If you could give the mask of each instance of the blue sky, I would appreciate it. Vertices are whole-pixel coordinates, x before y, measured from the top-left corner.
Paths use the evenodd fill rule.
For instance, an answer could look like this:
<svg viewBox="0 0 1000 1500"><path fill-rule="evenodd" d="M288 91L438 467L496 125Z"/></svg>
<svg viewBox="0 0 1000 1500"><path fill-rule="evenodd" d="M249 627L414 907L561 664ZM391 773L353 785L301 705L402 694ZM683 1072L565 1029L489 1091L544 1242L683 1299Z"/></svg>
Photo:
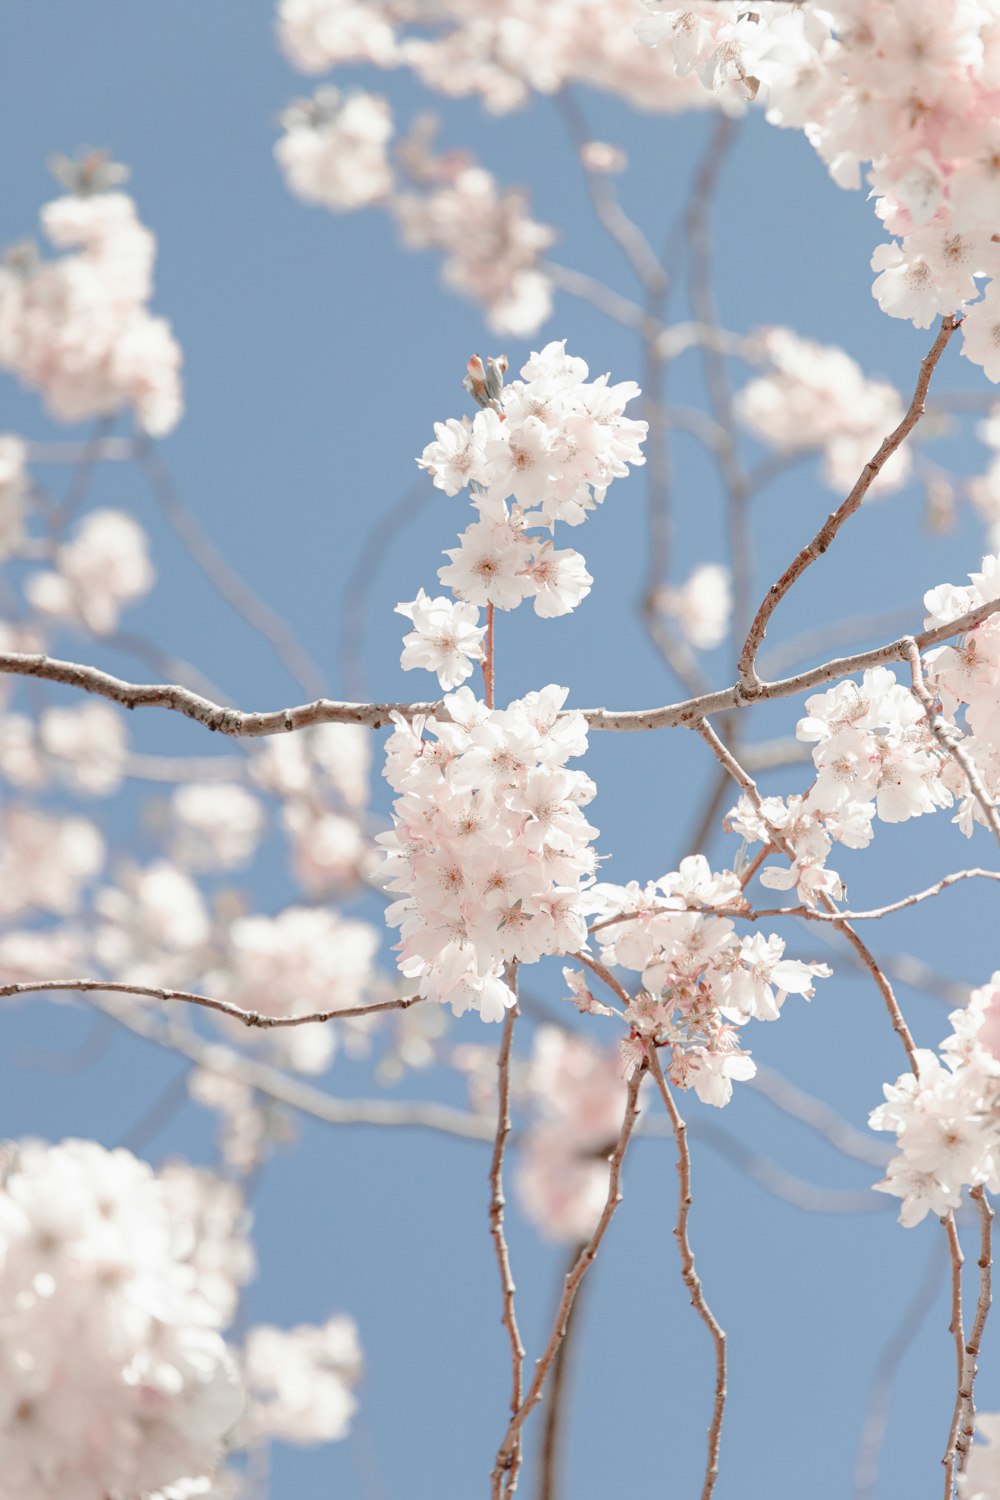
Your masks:
<svg viewBox="0 0 1000 1500"><path fill-rule="evenodd" d="M337 693L346 691L336 656L345 590L369 529L415 482L414 462L438 420L464 412L461 374L470 352L499 350L476 309L440 289L436 256L404 254L382 215L335 217L291 199L271 158L280 110L307 87L278 54L264 0L171 0L171 4L5 0L0 82L0 244L34 234L39 206L55 193L45 159L81 146L105 146L132 168L131 192L160 242L155 307L170 319L184 349L187 416L162 448L185 502L259 594L286 615ZM353 1437L325 1450L275 1454L272 1495L396 1500L482 1492L503 1418L507 1372L487 1220L486 1150L422 1135L304 1126L299 1144L268 1165L255 1200L262 1274L248 1296L249 1316L289 1324L348 1310L359 1322L369 1372ZM810 1215L770 1197L696 1134L702 1120L824 1187L867 1188L872 1169L848 1162L746 1089L721 1117L685 1097L695 1139L694 1241L704 1283L730 1339L731 1391L718 1500L846 1496L873 1362L920 1281L940 1229L900 1230L890 1208L856 1216ZM695 1493L710 1405L711 1349L681 1287L672 1237L676 1180L670 1148L650 1140L628 1161L626 1200L590 1286L576 1363L567 1497L598 1500L633 1485L681 1497ZM749 118L727 167L714 218L720 317L739 332L773 321L845 347L868 370L909 389L932 337L881 315L870 294L869 257L880 230L865 196L838 191L803 139ZM644 570L645 495L642 475L616 485L605 507L574 537L596 578L592 596L567 620L502 619L498 644L499 698L553 681L571 684L571 703L634 707L678 696L634 612ZM94 1026L85 1011L41 1004L9 1009L0 1072L0 1134L120 1138L181 1069L178 1061L116 1036L85 1070L26 1067L27 1054L75 1050ZM979 565L982 528L967 514L943 537L921 527L922 497L911 489L865 509L773 623L770 643L841 615L909 608L917 625L923 590ZM302 696L270 653L194 574L134 470L103 473L94 499L129 509L153 535L160 582L129 621L220 683L243 708L276 707ZM599 784L593 812L613 880L656 877L675 865L714 766L693 736L595 736L587 768ZM872 985L840 960L810 1007L791 999L778 1026L756 1029L754 1053L861 1125L902 1060ZM498 121L469 103L444 108L443 140L472 147L502 180L530 186L538 215L560 227L556 258L635 293L619 251L595 228L555 108L546 101ZM367 593L363 666L372 697L424 697L433 689L398 667L402 623L391 607L434 585L440 552L465 523L460 502L435 494L389 546ZM949 1419L954 1364L939 1292L896 1384L881 1496L933 1492ZM596 133L629 151L622 196L656 244L683 200L712 118L655 119L583 94ZM871 856L842 861L855 905L892 898L990 854L982 834L969 847L944 816L880 830ZM964 889L879 931L880 953L910 951L955 982L982 983L996 965L988 894ZM755 501L755 588L760 593L837 501L803 465ZM714 470L689 436L676 436L677 575L724 555L723 502ZM641 363L631 335L562 295L541 338L561 337L597 371L637 379ZM511 1244L531 1359L556 1298L563 1252L543 1246L514 1208ZM136 748L205 755L215 749L197 726L151 715L129 721ZM176 1150L206 1159L212 1121L190 1105L144 1148L154 1161ZM39 438L54 433L34 397L0 381L0 429ZM935 1046L947 1029L945 1005L902 984L900 994L920 1044ZM265 850L249 881L258 910L275 911L292 895L285 869ZM134 796L93 810L112 836L144 852ZM792 732L797 705L783 702L753 716L751 738ZM964 473L981 463L966 426L934 452ZM371 1091L366 1070L338 1061L323 1086L346 1097ZM670 377L675 400L703 402L696 357L688 354ZM939 388L983 390L984 381L949 350ZM380 80L403 119L428 102L408 79ZM69 637L59 645L129 676L139 665ZM1000 1403L988 1333L981 1387L986 1408ZM554 1004L562 984L555 963L538 972L537 991ZM454 1084L418 1075L405 1089L422 1098ZM795 952L824 958L814 935L788 931ZM454 1038L495 1040L467 1016ZM794 768L767 789L798 790L805 772ZM724 651L708 662L714 682L731 679ZM501 341L516 368L532 346ZM735 846L719 832L712 850L722 862Z"/></svg>

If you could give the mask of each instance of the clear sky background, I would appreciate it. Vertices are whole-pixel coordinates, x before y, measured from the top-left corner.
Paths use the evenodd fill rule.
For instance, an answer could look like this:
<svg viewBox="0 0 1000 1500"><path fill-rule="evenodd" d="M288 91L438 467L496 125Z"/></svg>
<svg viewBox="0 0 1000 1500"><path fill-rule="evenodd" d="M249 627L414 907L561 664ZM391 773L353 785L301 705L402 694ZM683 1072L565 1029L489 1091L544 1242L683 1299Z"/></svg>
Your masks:
<svg viewBox="0 0 1000 1500"><path fill-rule="evenodd" d="M370 529L410 487L433 423L466 410L460 375L472 350L500 352L477 310L440 289L438 257L403 253L384 215L333 216L292 199L271 156L281 109L311 87L279 56L266 1L1 0L0 244L35 235L39 207L55 193L46 158L84 146L104 146L133 169L130 190L159 242L155 309L169 318L184 349L187 415L163 448L184 501L260 595L286 615L338 694L347 692L337 652L345 589ZM368 1368L360 1417L349 1440L320 1450L276 1452L271 1491L276 1500L426 1500L482 1494L503 1423L508 1373L487 1215L487 1149L424 1135L310 1126L265 1169L254 1201L262 1272L246 1298L248 1318L289 1325L347 1311L358 1320ZM944 1238L935 1221L904 1232L881 1196L864 1215L811 1215L768 1196L699 1132L705 1124L824 1187L865 1190L877 1172L839 1156L746 1088L721 1115L684 1096L695 1139L693 1239L711 1303L730 1336L731 1389L718 1500L844 1500L875 1362ZM688 1500L699 1487L712 1387L711 1347L682 1290L672 1236L677 1189L670 1145L648 1141L629 1158L624 1203L588 1291L575 1371L567 1497L598 1500L630 1490ZM870 294L869 256L881 233L865 195L838 191L800 134L776 132L752 116L727 166L714 218L720 317L737 332L773 322L842 346L868 370L909 389L932 336L882 316ZM526 610L498 626L498 696L504 700L551 681L570 683L572 704L638 707L678 696L634 611L644 572L645 491L640 472L574 538L596 578L592 595L573 617L547 623ZM116 1034L84 1069L28 1066L40 1052L74 1054L94 1026L84 1009L40 1004L9 1008L0 1060L0 1135L121 1139L181 1068L180 1061ZM908 608L917 627L923 590L979 566L983 527L964 511L946 536L922 528L923 496L913 488L868 506L780 612L768 644L844 615ZM269 652L195 574L134 470L104 471L94 501L124 506L152 533L160 582L127 622L202 669L244 708L277 707L302 696ZM700 742L678 732L595 736L587 767L600 788L593 813L612 880L657 878L685 852L695 802L716 770ZM790 999L779 1026L752 1028L752 1051L860 1126L903 1061L874 988L839 957L811 1006ZM626 264L592 222L572 152L551 102L497 121L471 103L444 107L444 142L472 147L501 180L530 187L537 216L561 228L556 257L634 294ZM937 1494L955 1376L942 1278L896 1385L879 1492L883 1498ZM363 664L371 697L428 697L433 685L398 668L402 624L392 605L435 585L440 552L466 522L461 503L436 494L389 547L368 590ZM660 119L584 93L595 134L629 151L623 197L656 244L684 199L713 115ZM857 906L895 898L953 869L992 859L984 833L968 845L945 815L878 830L872 852L837 859ZM879 953L911 952L957 983L982 983L997 965L995 897L966 888L878 929ZM761 592L836 502L809 465L796 468L756 500L756 592ZM714 469L690 437L676 436L677 579L699 561L724 560L723 503ZM550 1321L565 1252L545 1245L513 1208L510 1239L531 1360ZM620 380L641 374L633 336L561 295L543 332ZM199 754L225 750L190 723L137 714L128 723L137 749ZM190 1104L143 1148L152 1161L177 1151L208 1160L214 1122ZM294 893L275 839L247 878L258 911L277 911ZM7 376L0 383L0 431L65 436ZM149 858L134 792L92 810L111 838ZM936 1046L947 1030L946 1005L902 983L900 995L920 1045ZM933 452L963 472L986 466L969 424ZM368 1071L340 1058L322 1085L341 1097L372 1092ZM135 661L67 636L59 647L126 675L146 675ZM751 738L792 733L798 706L784 701L753 717ZM429 101L403 77L379 80L402 120ZM983 390L986 381L949 350L938 388ZM678 402L703 402L696 357L688 354L670 379ZM1000 1406L993 1329L984 1348L981 1404ZM450 1082L418 1074L402 1093L458 1099ZM815 933L788 929L789 946L800 956L827 957ZM562 994L558 963L531 978L550 1004ZM455 1040L495 1041L471 1015L452 1029ZM785 793L805 786L805 767L766 783ZM708 663L718 685L732 679L723 650ZM719 830L712 851L723 864L736 848ZM515 369L533 345L502 341Z"/></svg>

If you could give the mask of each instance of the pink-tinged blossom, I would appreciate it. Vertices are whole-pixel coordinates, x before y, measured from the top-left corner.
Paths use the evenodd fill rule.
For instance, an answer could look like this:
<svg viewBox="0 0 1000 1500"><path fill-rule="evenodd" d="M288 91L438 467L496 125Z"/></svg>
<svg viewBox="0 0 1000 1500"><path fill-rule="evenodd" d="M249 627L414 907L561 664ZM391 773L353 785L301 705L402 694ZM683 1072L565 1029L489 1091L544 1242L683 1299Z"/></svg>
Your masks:
<svg viewBox="0 0 1000 1500"><path fill-rule="evenodd" d="M460 420L452 419L434 425L436 441L425 448L418 464L430 473L434 486L453 496L469 485L487 485L490 476L485 449L489 434L484 424L473 425L471 418L465 417Z"/></svg>
<svg viewBox="0 0 1000 1500"><path fill-rule="evenodd" d="M404 670L419 668L435 673L442 688L446 690L457 688L472 674L475 664L482 661L486 626L479 626L479 611L473 604L453 602L444 597L429 598L421 588L414 602L396 605L396 611L412 621L414 629L405 636L401 664Z"/></svg>
<svg viewBox="0 0 1000 1500"><path fill-rule="evenodd" d="M802 129L840 187L860 189L866 162L876 214L893 240L876 248L874 293L884 311L927 328L938 316L978 307L978 278L994 276L1000 267L994 236L1000 187L995 117L1000 68L995 6L988 0L865 0L831 0L820 9L761 0L751 13L732 0L694 0L683 9L673 9L667 0L642 0L649 14L636 27L642 40L668 54L678 75L696 77L724 109L737 114L755 99L775 126ZM964 351L994 379L1000 378L1000 365L991 342L991 312L981 312Z"/></svg>
<svg viewBox="0 0 1000 1500"><path fill-rule="evenodd" d="M484 518L470 525L459 537L459 548L444 550L451 563L438 570L438 580L453 591L457 597L471 605L485 606L490 604L502 610L512 610L535 591L529 568L532 552L530 541L524 535L522 527L510 514L502 501L491 505Z"/></svg>
<svg viewBox="0 0 1000 1500"><path fill-rule="evenodd" d="M393 187L393 171L386 151L393 132L392 114L387 101L380 96L357 92L344 97L335 89L319 89L312 99L295 101L280 117L285 135L276 143L275 154L290 189L305 202L320 204L336 211L354 211L386 199Z"/></svg>
<svg viewBox="0 0 1000 1500"><path fill-rule="evenodd" d="M596 858L590 841L596 833L580 811L594 796L593 783L583 773L565 769L565 761L586 749L586 725L579 714L560 714L567 690L551 687L497 710L488 710L464 687L445 701L449 717L400 721L387 746L386 778L399 795L394 805L394 830L377 838L384 854L383 883L399 897L386 913L390 925L400 927L399 968L426 996L451 1005L456 1014L476 1008L485 1020L499 1020L515 999L503 975L509 961L533 962L546 953L574 953L587 942L581 894L593 876Z"/></svg>
<svg viewBox="0 0 1000 1500"><path fill-rule="evenodd" d="M171 431L181 416L180 350L165 320L151 316L146 304L151 295L156 240L138 220L133 200L121 192L90 192L83 196L66 196L47 205L42 214L43 228L55 247L71 252L49 262L28 254L12 255L0 270L0 365L15 373L26 385L40 390L53 416L74 423L129 407L144 430L158 436Z"/></svg>
<svg viewBox="0 0 1000 1500"><path fill-rule="evenodd" d="M717 564L704 564L695 568L686 581L680 586L660 589L654 597L657 611L673 619L688 642L698 650L711 650L721 644L727 634L732 606L729 569Z"/></svg>
<svg viewBox="0 0 1000 1500"><path fill-rule="evenodd" d="M491 173L458 152L435 157L418 129L401 150L413 186L397 193L388 202L405 246L412 249L436 249L444 253L443 281L449 288L483 305L488 325L496 334L529 337L550 315L552 308L551 284L540 259L556 238L554 229L533 219L526 194L518 189L501 187Z"/></svg>
<svg viewBox="0 0 1000 1500"><path fill-rule="evenodd" d="M280 0L277 17L278 37L283 50L291 63L305 73L321 73L341 63L369 62L384 66L391 64L395 57L395 36L392 18L395 7L380 0Z"/></svg>
<svg viewBox="0 0 1000 1500"><path fill-rule="evenodd" d="M642 988L632 997L625 1016L631 1031L622 1056L629 1068L637 1066L649 1045L667 1049L665 1069L678 1088L694 1088L703 1102L722 1107L730 1099L733 1081L752 1077L756 1066L741 1045L738 1029L751 1019L776 1020L787 993L812 997L814 978L829 977L826 965L786 960L781 939L759 935L741 939L725 909L739 913L745 906L737 877L732 871L713 873L702 855L684 860L680 869L645 887L598 884L587 894L588 905L598 918L593 928L605 966L624 968L640 975Z"/></svg>
<svg viewBox="0 0 1000 1500"><path fill-rule="evenodd" d="M259 800L240 785L209 783L190 783L178 788L170 799L169 822L173 835L171 842L173 856L178 863L195 872L237 869L247 864L253 856L264 828L264 814Z"/></svg>
<svg viewBox="0 0 1000 1500"><path fill-rule="evenodd" d="M849 680L806 700L807 715L797 724L797 738L814 744L813 757L818 775L810 797L815 808L830 812L874 801L880 820L897 823L951 804L954 798L942 779L942 752L930 732L921 703L884 666L865 671L861 685Z"/></svg>
<svg viewBox="0 0 1000 1500"><path fill-rule="evenodd" d="M573 610L590 592L593 579L586 568L581 554L572 549L555 550L550 541L543 541L535 548L529 568L530 578L536 590L533 601L535 613L540 617L549 618L561 616Z"/></svg>
<svg viewBox="0 0 1000 1500"><path fill-rule="evenodd" d="M347 1436L358 1403L352 1391L362 1374L361 1349L356 1325L350 1317L334 1316L324 1326L302 1325L286 1331L266 1324L253 1327L246 1338L245 1377L251 1399L243 1431L247 1441L276 1440L302 1445L341 1440Z"/></svg>
<svg viewBox="0 0 1000 1500"><path fill-rule="evenodd" d="M994 382L1000 382L1000 288L995 281L987 289L984 297L968 309L962 324L962 352L973 364L980 365L989 379Z"/></svg>
<svg viewBox="0 0 1000 1500"><path fill-rule="evenodd" d="M846 493L886 437L902 419L905 407L897 390L886 382L867 378L857 363L840 348L801 338L789 329L774 327L758 330L751 340L765 368L738 393L736 409L739 420L749 431L780 453L792 453L813 448L822 450L824 480L834 491ZM884 493L902 484L910 472L910 457L905 447L892 456L880 472L873 487Z"/></svg>
<svg viewBox="0 0 1000 1500"><path fill-rule="evenodd" d="M35 573L26 580L25 592L30 602L42 615L79 625L101 635L111 634L117 626L121 609L148 593L156 576L148 554L147 534L128 514L117 510L98 508L82 519L71 540L56 549L56 571Z"/></svg>
<svg viewBox="0 0 1000 1500"><path fill-rule="evenodd" d="M923 1049L917 1051L918 1074L908 1073L883 1088L886 1102L872 1112L869 1122L874 1129L895 1132L899 1154L890 1161L886 1176L875 1189L901 1198L900 1222L908 1227L921 1221L928 1211L939 1217L959 1206L964 1188L985 1185L989 1192L1000 1191L1000 1121L997 1114L997 1099L1000 1094L1000 1060L994 1052L997 996L1000 991L1000 971L985 986L972 992L966 1007L951 1013L952 1033L941 1046L941 1056Z"/></svg>
<svg viewBox="0 0 1000 1500"><path fill-rule="evenodd" d="M601 1050L585 1039L550 1025L537 1029L525 1088L534 1118L523 1136L515 1184L523 1209L545 1238L573 1244L587 1239L594 1230L607 1200L609 1171L608 1158L620 1131L626 1086L620 1059L614 1050Z"/></svg>
<svg viewBox="0 0 1000 1500"><path fill-rule="evenodd" d="M74 707L44 709L38 720L38 744L50 759L55 778L86 795L109 796L120 787L124 774L128 748L127 734L121 712L107 703L90 702Z"/></svg>
<svg viewBox="0 0 1000 1500"><path fill-rule="evenodd" d="M211 975L213 993L245 1009L277 1018L351 1008L365 1003L373 978L373 966L379 939L374 927L364 921L346 918L321 907L290 906L274 917L258 915L237 918L228 929L224 965ZM322 1072L328 1067L336 1049L337 1033L331 1022L283 1028L268 1037L285 1065L304 1072Z"/></svg>
<svg viewBox="0 0 1000 1500"><path fill-rule="evenodd" d="M93 1142L70 1140L53 1147L30 1141L7 1149L0 1164L0 1494L7 1500L104 1500L104 1496L146 1494L213 1470L244 1407L244 1392L219 1330L233 1313L237 1285L250 1272L238 1209L221 1183L219 1205L211 1201L216 1185L188 1168L173 1167L160 1176L125 1150L108 1151Z"/></svg>
<svg viewBox="0 0 1000 1500"><path fill-rule="evenodd" d="M89 820L36 809L23 803L6 807L0 814L0 917L11 919L35 910L69 917L79 909L85 887L97 877L104 863L105 844L98 830Z"/></svg>

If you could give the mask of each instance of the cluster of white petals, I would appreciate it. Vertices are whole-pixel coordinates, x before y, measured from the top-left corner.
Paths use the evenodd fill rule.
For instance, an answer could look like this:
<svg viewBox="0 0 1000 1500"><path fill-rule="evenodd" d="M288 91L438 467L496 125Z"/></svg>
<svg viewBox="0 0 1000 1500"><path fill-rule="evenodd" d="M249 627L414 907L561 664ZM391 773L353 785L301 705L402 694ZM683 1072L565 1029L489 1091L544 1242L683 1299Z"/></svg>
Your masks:
<svg viewBox="0 0 1000 1500"><path fill-rule="evenodd" d="M392 113L387 101L381 97L359 92L343 98L336 89L319 89L311 100L296 100L281 116L285 133L275 146L275 154L291 190L305 202L321 204L336 211L352 211L366 207L387 196L393 188L393 173L386 149L393 133Z"/></svg>
<svg viewBox="0 0 1000 1500"><path fill-rule="evenodd" d="M847 492L885 438L904 416L904 405L896 389L888 382L868 379L854 360L841 349L802 338L782 326L759 330L753 337L756 358L766 366L765 372L751 380L739 393L735 409L739 419L747 429L779 453L793 453L809 449L822 450L824 479L834 491ZM884 492L897 487L907 479L911 464L909 452L902 446L888 459L872 486Z"/></svg>
<svg viewBox="0 0 1000 1500"><path fill-rule="evenodd" d="M351 1318L340 1314L322 1326L302 1325L286 1331L269 1325L257 1325L248 1335L245 1353L245 1377L251 1401L245 1425L251 1440L265 1439L307 1444L340 1440L346 1436L358 1404L352 1390L361 1375L361 1352L356 1325Z"/></svg>
<svg viewBox="0 0 1000 1500"><path fill-rule="evenodd" d="M818 774L809 799L825 812L852 817L858 804L874 804L879 818L886 822L901 822L952 804L952 795L942 780L942 750L933 737L921 702L884 666L865 671L860 685L850 679L806 700L807 715L796 724L797 739L814 745L813 758Z"/></svg>
<svg viewBox="0 0 1000 1500"><path fill-rule="evenodd" d="M1000 49L996 44L997 6L990 0L828 0L820 8L765 1L750 8L735 0L695 0L679 9L666 0L642 0L648 13L637 28L641 40L668 53L679 75L696 78L728 111L739 111L756 98L774 125L803 130L841 187L861 186L861 167L868 162L876 213L893 239L877 247L872 258L874 294L885 312L927 328L936 317L968 308L963 327L964 353L994 381L1000 380L1000 291L991 283L982 299L979 281L1000 271L1000 249L993 240L1000 203L1000 145L994 101L1000 85Z"/></svg>
<svg viewBox="0 0 1000 1500"><path fill-rule="evenodd" d="M582 715L562 712L568 690L551 686L497 710L489 710L465 687L444 700L448 717L396 721L396 730L387 743L385 776L396 793L393 831L377 837L385 855L384 884L400 896L386 912L390 925L400 927L399 968L425 996L451 1005L456 1014L475 1008L487 1022L499 1020L516 999L504 975L505 964L578 951L587 941L582 892L592 879L597 859L590 841L596 833L580 811L594 797L594 785L583 772L565 769L567 760L585 753L588 735Z"/></svg>
<svg viewBox="0 0 1000 1500"><path fill-rule="evenodd" d="M365 1004L379 939L375 928L367 922L341 917L336 912L320 907L290 906L274 917L259 915L238 918L229 926L224 964L211 978L213 992L247 1010L274 1017L289 1017L350 1008ZM338 1037L332 1024L286 1027L273 1034L272 1041L285 1065L307 1072L321 1072L331 1063Z"/></svg>
<svg viewBox="0 0 1000 1500"><path fill-rule="evenodd" d="M876 1189L902 1199L900 1222L908 1227L920 1222L929 1211L939 1218L960 1205L963 1188L985 1185L990 1192L1000 1191L1000 970L988 984L972 992L967 1007L950 1013L952 1033L941 1046L941 1056L923 1048L917 1051L918 1073L909 1072L883 1088L886 1102L872 1112L869 1122L875 1130L895 1131L899 1151Z"/></svg>
<svg viewBox="0 0 1000 1500"><path fill-rule="evenodd" d="M67 254L45 262L30 248L11 253L0 270L0 364L40 391L55 417L73 422L130 408L143 429L157 436L169 432L181 417L180 350L167 323L149 312L156 239L137 217L134 201L122 192L93 191L92 185L103 164L86 162L76 171L80 192L57 199L42 209L42 224L49 241Z"/></svg>
<svg viewBox="0 0 1000 1500"><path fill-rule="evenodd" d="M443 280L447 287L483 305L489 327L497 334L526 337L534 333L552 312L551 283L539 260L556 238L554 230L532 218L527 194L516 188L502 188L492 174L465 153L434 154L418 125L400 152L411 186L399 190L389 205L405 245L412 249L436 249L444 253Z"/></svg>
<svg viewBox="0 0 1000 1500"><path fill-rule="evenodd" d="M239 784L191 783L178 788L171 798L169 822L173 833L172 852L178 863L193 871L204 872L222 869L231 870L245 865L253 856L264 828L264 814L259 800Z"/></svg>
<svg viewBox="0 0 1000 1500"><path fill-rule="evenodd" d="M506 0L501 13L489 0L435 0L433 7L414 5L412 0L279 0L278 35L289 62L305 73L318 74L340 65L364 61L382 68L409 68L433 91L452 97L479 96L493 113L523 107L533 93L554 94L574 81L612 92L647 110L671 112L710 103L694 79L672 77L630 34L635 18L635 0L549 0L541 7L528 0Z"/></svg>
<svg viewBox="0 0 1000 1500"><path fill-rule="evenodd" d="M128 1152L72 1140L54 1147L30 1142L7 1149L0 1165L0 1492L4 1500L104 1500L108 1496L137 1496L213 1470L245 1404L241 1383L219 1331L232 1315L237 1284L249 1273L248 1255L225 1188L184 1167L159 1176Z"/></svg>
<svg viewBox="0 0 1000 1500"><path fill-rule="evenodd" d="M73 537L55 551L55 570L31 574L24 588L29 601L41 615L78 625L97 634L109 634L116 629L122 607L144 596L152 586L156 575L149 557L147 536L140 525L125 512L104 508L91 511L76 526Z"/></svg>
<svg viewBox="0 0 1000 1500"><path fill-rule="evenodd" d="M421 588L414 602L396 605L396 611L412 621L414 629L405 636L401 664L405 670L420 668L436 673L442 689L449 690L459 687L474 671L474 664L483 660L483 641L487 627L478 625L479 611L473 604L453 602L443 597L430 599Z"/></svg>
<svg viewBox="0 0 1000 1500"><path fill-rule="evenodd" d="M683 859L678 870L644 886L599 884L588 893L588 905L598 918L594 928L604 966L640 973L643 987L631 1000L625 1016L631 1030L622 1052L629 1068L640 1064L649 1045L670 1047L668 1076L679 1088L694 1088L702 1102L722 1107L731 1099L733 1081L751 1078L757 1070L748 1052L741 1047L738 1030L751 1019L775 1021L788 994L812 997L814 978L830 976L828 966L784 958L784 941L757 933L740 938L731 918L717 913L743 905L739 878L731 871L713 873L703 855Z"/></svg>
<svg viewBox="0 0 1000 1500"><path fill-rule="evenodd" d="M655 610L674 621L689 644L699 650L710 650L720 645L727 635L732 609L732 595L729 569L718 564L703 564L695 568L683 584L659 589L655 596Z"/></svg>
<svg viewBox="0 0 1000 1500"><path fill-rule="evenodd" d="M726 827L742 836L746 844L772 845L780 838L793 851L789 864L766 865L758 872L761 883L772 889L783 890L796 889L800 900L813 907L823 895L835 900L843 899L847 888L838 873L825 864L835 842L852 849L865 848L871 843L874 803L853 801L833 811L822 811L811 791L807 796L768 797L757 807L744 795L726 817Z"/></svg>

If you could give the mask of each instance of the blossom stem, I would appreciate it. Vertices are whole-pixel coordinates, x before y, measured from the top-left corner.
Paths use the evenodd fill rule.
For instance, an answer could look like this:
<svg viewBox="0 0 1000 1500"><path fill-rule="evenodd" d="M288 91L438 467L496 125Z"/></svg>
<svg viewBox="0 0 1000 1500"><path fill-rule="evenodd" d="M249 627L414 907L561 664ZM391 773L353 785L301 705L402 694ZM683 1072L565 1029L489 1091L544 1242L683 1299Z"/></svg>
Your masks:
<svg viewBox="0 0 1000 1500"><path fill-rule="evenodd" d="M692 1202L691 1159L687 1139L687 1127L678 1110L665 1079L654 1044L650 1042L646 1048L648 1067L669 1115L677 1147L678 1158L679 1196L678 1215L674 1232L680 1254L682 1276L693 1306L708 1330L715 1348L716 1378L713 1414L708 1433L708 1453L701 1500L710 1500L718 1476L721 1435L727 1392L727 1371L726 1334L712 1312L703 1291L688 1233L688 1221Z"/></svg>
<svg viewBox="0 0 1000 1500"><path fill-rule="evenodd" d="M486 608L487 629L485 658L483 664L484 687L486 707L492 710L495 706L495 666L494 661L495 639L495 606L490 602Z"/></svg>
<svg viewBox="0 0 1000 1500"><path fill-rule="evenodd" d="M503 1302L502 1322L507 1331L511 1353L511 1413L516 1414L523 1400L523 1370L525 1351L519 1330L515 1301L516 1290L505 1232L505 1199L503 1183L504 1152L511 1132L510 1092L510 1067L513 1036L518 1010L516 1004L507 1011L498 1057L498 1115L490 1172L491 1193L489 1210L490 1230L494 1242L500 1277ZM518 1429L510 1452L508 1466L500 1484L495 1484L495 1494L509 1497L515 1493L522 1459L521 1433ZM513 988L517 982L516 960L508 968L507 979Z"/></svg>

